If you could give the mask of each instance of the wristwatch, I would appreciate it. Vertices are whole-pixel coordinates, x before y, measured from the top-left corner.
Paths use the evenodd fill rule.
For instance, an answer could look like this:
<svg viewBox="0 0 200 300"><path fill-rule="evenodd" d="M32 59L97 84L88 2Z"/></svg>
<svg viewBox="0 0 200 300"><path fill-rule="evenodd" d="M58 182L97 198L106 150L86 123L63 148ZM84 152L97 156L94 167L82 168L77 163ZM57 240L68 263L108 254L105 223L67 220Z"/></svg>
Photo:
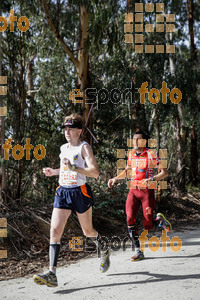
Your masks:
<svg viewBox="0 0 200 300"><path fill-rule="evenodd" d="M153 181L155 181L155 178L153 177L150 179Z"/></svg>
<svg viewBox="0 0 200 300"><path fill-rule="evenodd" d="M76 167L76 165L74 164L72 164L72 171L75 171Z"/></svg>

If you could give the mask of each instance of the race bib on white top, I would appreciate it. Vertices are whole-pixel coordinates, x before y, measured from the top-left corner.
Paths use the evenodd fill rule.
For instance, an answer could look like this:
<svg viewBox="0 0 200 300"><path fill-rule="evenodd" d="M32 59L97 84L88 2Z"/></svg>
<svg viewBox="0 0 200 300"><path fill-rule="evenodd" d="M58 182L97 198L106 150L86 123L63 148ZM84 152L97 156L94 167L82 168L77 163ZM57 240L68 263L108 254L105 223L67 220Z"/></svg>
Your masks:
<svg viewBox="0 0 200 300"><path fill-rule="evenodd" d="M64 167L64 170L61 170L60 175L61 185L77 185L77 172L69 170L69 169L66 168L68 167Z"/></svg>

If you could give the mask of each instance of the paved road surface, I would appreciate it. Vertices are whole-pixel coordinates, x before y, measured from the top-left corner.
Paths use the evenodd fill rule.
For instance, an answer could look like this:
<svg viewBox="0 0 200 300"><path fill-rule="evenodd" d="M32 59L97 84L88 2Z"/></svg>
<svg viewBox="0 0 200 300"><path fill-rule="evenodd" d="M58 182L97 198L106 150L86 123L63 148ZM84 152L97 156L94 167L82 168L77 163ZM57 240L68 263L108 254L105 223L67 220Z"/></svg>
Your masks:
<svg viewBox="0 0 200 300"><path fill-rule="evenodd" d="M134 254L130 248L125 251L112 252L110 269L105 274L101 274L98 269L99 261L96 257L87 258L66 267L58 268L57 273L59 284L58 288L49 288L45 286L38 286L33 282L32 277L28 278L22 278L0 282L0 299L19 300L55 300L53 299L88 300L94 299L137 300L144 299L153 300L158 299L195 300L200 299L200 237L199 230L195 229L182 232L172 232L168 234L170 238L177 235L182 239L182 246L181 250L177 252L173 252L169 244L165 253L163 253L161 246L158 251L154 252L147 248L145 250L145 255L146 259L138 262L131 262L130 257Z"/></svg>

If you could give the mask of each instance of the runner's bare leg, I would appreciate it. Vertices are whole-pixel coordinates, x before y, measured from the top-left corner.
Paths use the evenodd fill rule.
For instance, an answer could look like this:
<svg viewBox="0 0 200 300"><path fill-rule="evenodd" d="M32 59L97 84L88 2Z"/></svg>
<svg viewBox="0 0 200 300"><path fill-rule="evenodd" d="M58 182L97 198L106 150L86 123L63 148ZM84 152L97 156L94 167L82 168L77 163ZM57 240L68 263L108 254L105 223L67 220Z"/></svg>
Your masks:
<svg viewBox="0 0 200 300"><path fill-rule="evenodd" d="M71 210L56 208L54 208L52 214L51 220L50 239L50 244L53 244L60 243L61 238L67 221L71 213ZM54 267L50 266L50 269L55 272L56 271L56 267Z"/></svg>

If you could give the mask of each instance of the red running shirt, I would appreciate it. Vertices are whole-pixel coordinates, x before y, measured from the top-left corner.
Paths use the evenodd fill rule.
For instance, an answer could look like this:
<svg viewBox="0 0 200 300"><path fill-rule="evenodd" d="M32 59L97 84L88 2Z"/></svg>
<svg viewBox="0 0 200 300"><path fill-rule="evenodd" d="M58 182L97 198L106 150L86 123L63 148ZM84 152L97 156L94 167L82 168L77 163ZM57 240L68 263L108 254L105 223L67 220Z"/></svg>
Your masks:
<svg viewBox="0 0 200 300"><path fill-rule="evenodd" d="M128 159L128 166L131 166L132 169L131 174L131 180L134 181L137 186L138 182L146 178L150 178L153 177L153 173L154 169L158 165L160 160L159 159L155 150L144 148L143 152L138 155L136 154L136 150L132 150L129 152Z"/></svg>

